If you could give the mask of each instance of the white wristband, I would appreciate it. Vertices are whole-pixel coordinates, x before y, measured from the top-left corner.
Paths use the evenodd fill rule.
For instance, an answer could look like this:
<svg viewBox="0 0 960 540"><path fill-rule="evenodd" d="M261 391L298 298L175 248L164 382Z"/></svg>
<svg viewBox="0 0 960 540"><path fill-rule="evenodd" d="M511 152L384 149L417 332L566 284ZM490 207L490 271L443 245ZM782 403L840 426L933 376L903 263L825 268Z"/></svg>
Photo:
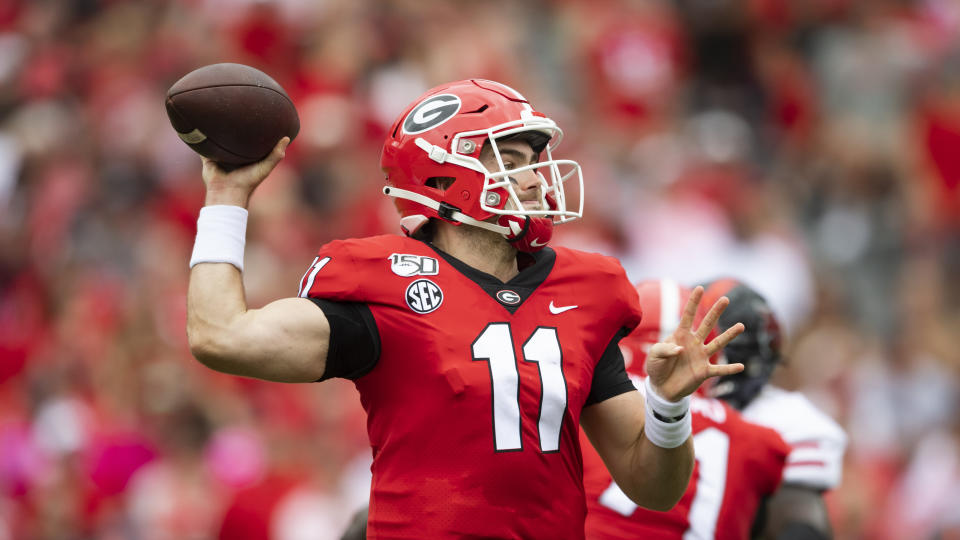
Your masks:
<svg viewBox="0 0 960 540"><path fill-rule="evenodd" d="M691 399L689 395L676 402L668 401L656 393L648 376L645 380L645 436L654 444L663 448L675 448L683 444L692 433L692 423L689 408ZM661 420L658 415L662 418L677 419L671 422Z"/></svg>
<svg viewBox="0 0 960 540"><path fill-rule="evenodd" d="M190 268L200 263L228 263L233 265L242 272L244 255L245 239L248 211L242 207L226 205L214 205L201 208L197 224L197 233L190 263Z"/></svg>

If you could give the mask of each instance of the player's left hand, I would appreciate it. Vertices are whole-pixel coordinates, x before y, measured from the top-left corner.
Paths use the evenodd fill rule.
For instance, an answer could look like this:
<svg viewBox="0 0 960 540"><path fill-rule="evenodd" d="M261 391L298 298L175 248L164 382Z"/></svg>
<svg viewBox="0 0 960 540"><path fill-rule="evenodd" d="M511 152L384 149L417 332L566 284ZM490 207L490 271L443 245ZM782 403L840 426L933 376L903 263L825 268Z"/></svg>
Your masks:
<svg viewBox="0 0 960 540"><path fill-rule="evenodd" d="M722 297L715 302L696 330L692 329L696 312L703 295L703 288L699 286L694 289L687 302L676 330L665 341L654 344L649 351L645 367L654 390L663 398L672 401L677 401L691 394L708 378L738 373L744 369L743 363L718 365L710 363L709 358L719 351L744 330L744 325L738 322L708 343L704 343L729 303L729 299Z"/></svg>

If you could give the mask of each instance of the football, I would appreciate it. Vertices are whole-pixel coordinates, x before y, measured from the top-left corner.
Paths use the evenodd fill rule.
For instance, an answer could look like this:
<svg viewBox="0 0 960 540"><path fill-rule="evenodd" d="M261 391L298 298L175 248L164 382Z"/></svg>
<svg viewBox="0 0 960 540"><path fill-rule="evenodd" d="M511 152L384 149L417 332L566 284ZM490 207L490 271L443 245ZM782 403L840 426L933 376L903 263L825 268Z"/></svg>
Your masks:
<svg viewBox="0 0 960 540"><path fill-rule="evenodd" d="M213 160L228 170L259 161L266 157L282 137L288 136L293 140L297 135L300 125L296 108L286 92L276 81L262 71L249 66L233 63L220 63L205 66L190 72L171 86L166 95L166 112L171 123L180 138L196 152Z"/></svg>

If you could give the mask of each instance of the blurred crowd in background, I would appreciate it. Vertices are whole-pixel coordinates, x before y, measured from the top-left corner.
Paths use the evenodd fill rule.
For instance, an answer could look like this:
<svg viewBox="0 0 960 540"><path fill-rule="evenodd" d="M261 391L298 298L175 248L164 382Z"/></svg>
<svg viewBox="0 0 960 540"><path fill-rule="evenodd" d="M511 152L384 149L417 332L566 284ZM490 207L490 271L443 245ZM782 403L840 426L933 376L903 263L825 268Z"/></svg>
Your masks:
<svg viewBox="0 0 960 540"><path fill-rule="evenodd" d="M837 539L960 538L960 156L960 2L951 0L558 0L457 2L438 0L0 0L0 539L337 539L350 514L366 502L370 458L362 411L352 384L280 385L217 374L193 360L184 340L187 266L203 192L199 159L171 130L162 105L167 87L201 65L227 61L258 66L284 86L298 107L302 129L279 167L253 197L244 278L251 307L294 294L319 245L338 237L400 232L392 202L380 193L379 150L389 125L407 103L435 84L470 77L492 78L517 88L566 131L557 155L581 161L587 186L585 218L557 229L557 243L619 257L633 280L669 276L690 284L723 275L737 276L767 295L789 332L787 361L775 383L801 391L842 424L850 436L842 487L826 496Z"/></svg>

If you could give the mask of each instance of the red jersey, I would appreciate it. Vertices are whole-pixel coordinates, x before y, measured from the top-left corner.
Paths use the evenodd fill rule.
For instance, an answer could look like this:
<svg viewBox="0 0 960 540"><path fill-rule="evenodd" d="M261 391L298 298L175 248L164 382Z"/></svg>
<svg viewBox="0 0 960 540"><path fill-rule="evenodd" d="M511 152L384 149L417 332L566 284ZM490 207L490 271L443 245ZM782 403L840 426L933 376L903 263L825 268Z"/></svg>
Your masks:
<svg viewBox="0 0 960 540"><path fill-rule="evenodd" d="M695 539L742 540L748 538L759 506L763 498L775 492L780 483L789 448L779 435L771 429L749 423L734 409L722 401L695 396L691 400L691 408L696 462L690 484L678 504L668 512L657 512L638 507L615 484L596 452L584 438L584 480L588 504L586 535L588 539Z"/></svg>
<svg viewBox="0 0 960 540"><path fill-rule="evenodd" d="M580 411L591 396L595 367L624 331L630 332L640 320L637 294L616 259L560 248L546 248L535 256L535 261L507 284L469 267L422 242L401 236L383 236L334 242L323 247L301 284L301 296L364 303L374 317L381 347L376 367L354 381L365 410L373 457L368 538L582 538L586 508L582 477L583 465L578 435Z"/></svg>

